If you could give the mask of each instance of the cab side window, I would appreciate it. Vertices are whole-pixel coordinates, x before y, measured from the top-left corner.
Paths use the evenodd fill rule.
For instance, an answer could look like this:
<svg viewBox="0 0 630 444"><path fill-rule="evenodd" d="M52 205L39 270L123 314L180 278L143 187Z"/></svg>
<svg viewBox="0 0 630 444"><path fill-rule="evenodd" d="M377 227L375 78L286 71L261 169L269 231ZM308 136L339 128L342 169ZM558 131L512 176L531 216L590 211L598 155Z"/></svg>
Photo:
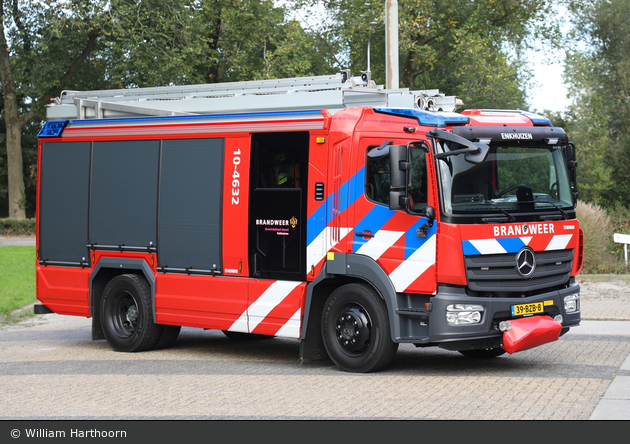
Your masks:
<svg viewBox="0 0 630 444"><path fill-rule="evenodd" d="M367 158L367 163L366 194L369 199L380 204L389 205L389 194L391 186L389 156L377 158ZM410 151L410 159L412 167L409 175L408 194L410 198L410 203L411 209L415 211L422 210L427 207L427 169L425 152L421 149L412 147ZM368 151L373 147L369 147Z"/></svg>
<svg viewBox="0 0 630 444"><path fill-rule="evenodd" d="M368 158L367 163L367 186L366 193L369 199L376 202L388 205L389 200L390 182L391 184L390 177L389 156L378 158Z"/></svg>

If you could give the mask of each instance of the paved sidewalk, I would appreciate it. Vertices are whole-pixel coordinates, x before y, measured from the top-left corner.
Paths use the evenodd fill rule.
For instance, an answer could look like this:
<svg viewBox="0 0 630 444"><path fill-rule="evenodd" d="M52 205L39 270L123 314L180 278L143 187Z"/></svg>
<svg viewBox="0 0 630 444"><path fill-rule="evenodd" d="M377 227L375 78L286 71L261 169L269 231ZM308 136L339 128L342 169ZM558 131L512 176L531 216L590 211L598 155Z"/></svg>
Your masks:
<svg viewBox="0 0 630 444"><path fill-rule="evenodd" d="M35 237L10 237L0 236L0 246L36 246Z"/></svg>
<svg viewBox="0 0 630 444"><path fill-rule="evenodd" d="M630 276L592 275L580 275L577 279L581 287L581 299L582 321L581 326L572 330L571 334L626 336L630 342ZM589 419L594 420L630 420L630 355L628 355L599 403Z"/></svg>

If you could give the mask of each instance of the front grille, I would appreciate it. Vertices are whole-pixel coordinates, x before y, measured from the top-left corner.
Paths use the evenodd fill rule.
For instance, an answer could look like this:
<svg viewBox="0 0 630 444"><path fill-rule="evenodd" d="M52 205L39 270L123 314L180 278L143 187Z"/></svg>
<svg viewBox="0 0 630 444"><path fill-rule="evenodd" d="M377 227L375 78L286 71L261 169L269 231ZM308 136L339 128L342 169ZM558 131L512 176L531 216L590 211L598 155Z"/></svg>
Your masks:
<svg viewBox="0 0 630 444"><path fill-rule="evenodd" d="M521 296L526 293L530 294L543 289L547 290L564 285L568 282L572 268L573 250L562 250L535 252L536 262L536 268L531 277L525 279L517 272L516 253L502 254L465 256L465 262L469 289L478 292L488 292L490 296L496 294L503 296Z"/></svg>

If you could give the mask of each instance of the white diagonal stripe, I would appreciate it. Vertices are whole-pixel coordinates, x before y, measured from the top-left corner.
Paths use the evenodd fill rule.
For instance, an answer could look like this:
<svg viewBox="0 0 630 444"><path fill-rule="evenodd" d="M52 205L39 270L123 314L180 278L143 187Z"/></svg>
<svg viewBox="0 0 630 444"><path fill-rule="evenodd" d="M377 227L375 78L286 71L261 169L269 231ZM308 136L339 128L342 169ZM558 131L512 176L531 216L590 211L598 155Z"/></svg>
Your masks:
<svg viewBox="0 0 630 444"><path fill-rule="evenodd" d="M383 230L379 230L373 237L358 249L356 253L368 256L376 260L381 257L382 254L390 248L405 234L404 232Z"/></svg>
<svg viewBox="0 0 630 444"><path fill-rule="evenodd" d="M249 332L253 331L260 322L280 303L298 286L302 283L298 281L276 281L255 301L249 306L247 312L249 319Z"/></svg>
<svg viewBox="0 0 630 444"><path fill-rule="evenodd" d="M419 277L432 265L435 264L436 256L436 236L434 234L406 260L399 265L389 276L397 292L403 292Z"/></svg>
<svg viewBox="0 0 630 444"><path fill-rule="evenodd" d="M290 318L284 326L280 328L276 334L276 336L295 338L299 338L300 336L301 313L301 309L298 309L296 313Z"/></svg>
<svg viewBox="0 0 630 444"><path fill-rule="evenodd" d="M309 245L307 248L307 266L306 273L310 273L311 269L311 266L316 266L325 256L326 258L327 250L323 247L327 239L331 239L330 230L331 232L331 227L326 227ZM352 228L340 227L339 240L344 239L351 230L352 232ZM337 244L329 246L331 248Z"/></svg>
<svg viewBox="0 0 630 444"><path fill-rule="evenodd" d="M573 235L571 234L565 234L563 235L555 235L545 249L546 251L555 250L562 250L566 248Z"/></svg>
<svg viewBox="0 0 630 444"><path fill-rule="evenodd" d="M499 254L506 253L506 251L496 239L478 239L468 241L482 254Z"/></svg>

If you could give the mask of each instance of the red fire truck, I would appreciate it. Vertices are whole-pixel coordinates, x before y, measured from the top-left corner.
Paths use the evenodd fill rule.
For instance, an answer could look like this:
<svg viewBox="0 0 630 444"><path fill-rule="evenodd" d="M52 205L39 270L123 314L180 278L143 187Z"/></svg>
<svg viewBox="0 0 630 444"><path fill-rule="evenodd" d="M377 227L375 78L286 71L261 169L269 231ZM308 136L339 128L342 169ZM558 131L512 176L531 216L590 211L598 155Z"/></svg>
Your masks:
<svg viewBox="0 0 630 444"><path fill-rule="evenodd" d="M576 216L575 151L564 131L539 115L509 110L457 110L458 100L435 91L385 90L364 76L354 77L345 72L330 76L192 86L92 91L66 91L47 108L47 121L40 133L37 220L37 312L91 317L93 339L105 339L115 351L132 352L168 347L176 340L182 326L221 330L231 339L245 335L290 337L300 340L300 359L330 358L341 370L359 372L379 371L393 361L399 343L439 347L475 357L494 357L551 342L580 322L579 286L574 279L582 266L583 239Z"/></svg>

